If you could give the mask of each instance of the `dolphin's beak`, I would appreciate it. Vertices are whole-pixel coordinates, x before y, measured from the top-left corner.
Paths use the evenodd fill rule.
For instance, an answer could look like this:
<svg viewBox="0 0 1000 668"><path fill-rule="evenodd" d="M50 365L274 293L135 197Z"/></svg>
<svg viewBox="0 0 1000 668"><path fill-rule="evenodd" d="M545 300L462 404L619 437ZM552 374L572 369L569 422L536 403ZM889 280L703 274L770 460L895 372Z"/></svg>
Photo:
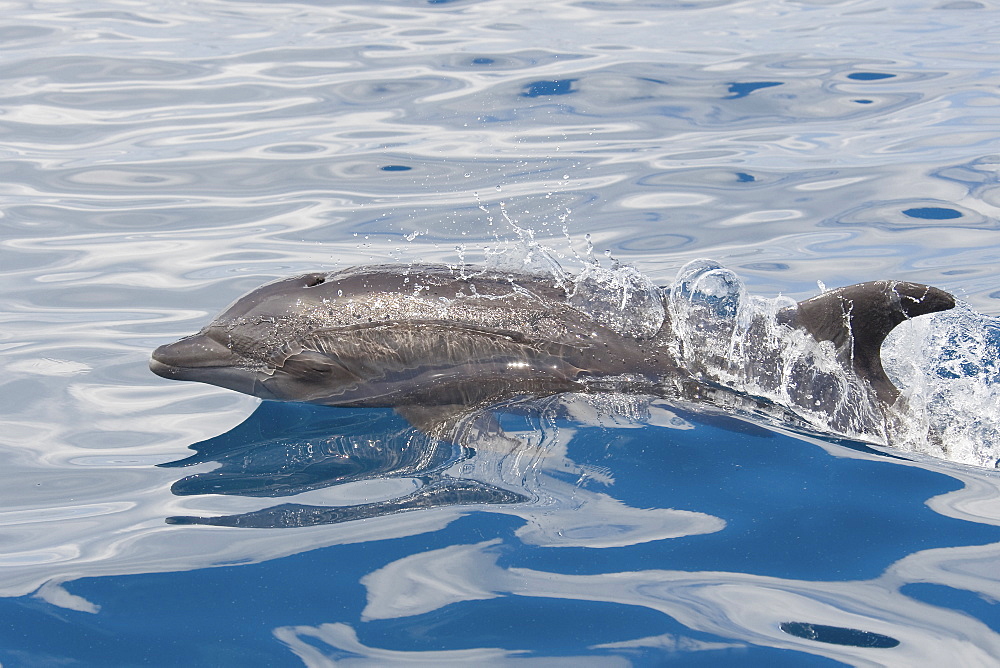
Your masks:
<svg viewBox="0 0 1000 668"><path fill-rule="evenodd" d="M150 362L150 369L155 373L167 378L182 379L185 371L220 367L231 367L239 364L242 358L223 344L204 334L195 334L173 343L160 346L153 352Z"/></svg>
<svg viewBox="0 0 1000 668"><path fill-rule="evenodd" d="M175 380L186 380L203 382L234 390L263 398L274 398L271 392L260 381L258 372L246 368L246 360L223 344L204 334L196 334L182 339L176 342L158 347L153 353L149 363L150 371L162 377Z"/></svg>

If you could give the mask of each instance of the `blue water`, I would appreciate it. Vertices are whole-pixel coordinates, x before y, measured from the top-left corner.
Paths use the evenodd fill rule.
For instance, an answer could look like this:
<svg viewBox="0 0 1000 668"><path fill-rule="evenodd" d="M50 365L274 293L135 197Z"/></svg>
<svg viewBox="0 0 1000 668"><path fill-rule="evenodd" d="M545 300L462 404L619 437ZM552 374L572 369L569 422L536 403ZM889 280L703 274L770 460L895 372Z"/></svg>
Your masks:
<svg viewBox="0 0 1000 668"><path fill-rule="evenodd" d="M407 663L586 665L995 665L1000 659L1000 371L1000 275L1000 97L995 54L1000 12L978 0L921 3L487 1L351 3L98 2L6 5L0 25L0 504L0 665L11 666L321 666ZM220 388L160 380L145 366L152 348L198 329L234 298L277 276L375 262L498 262L510 267L552 256L568 271L582 270L589 243L602 261L628 263L663 286L692 258L711 257L734 271L753 295L806 298L830 287L883 278L919 281L952 291L966 304L950 318L905 325L887 348L891 371L941 438L886 447L704 406L676 405L649 397L567 397L496 407L496 418L511 439L462 448L418 433L392 412L264 403Z"/></svg>

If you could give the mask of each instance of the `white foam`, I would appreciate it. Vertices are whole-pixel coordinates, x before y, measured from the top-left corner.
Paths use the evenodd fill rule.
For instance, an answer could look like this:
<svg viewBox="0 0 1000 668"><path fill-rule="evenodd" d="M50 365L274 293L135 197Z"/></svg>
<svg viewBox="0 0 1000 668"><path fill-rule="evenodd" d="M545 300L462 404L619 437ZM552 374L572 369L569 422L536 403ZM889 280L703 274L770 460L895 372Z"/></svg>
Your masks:
<svg viewBox="0 0 1000 668"><path fill-rule="evenodd" d="M967 304L960 302L954 309L915 319L899 326L890 335L883 346L882 357L887 374L902 391L908 407L895 444L905 448L962 463L990 467L996 466L1000 455L1000 320L977 313Z"/></svg>

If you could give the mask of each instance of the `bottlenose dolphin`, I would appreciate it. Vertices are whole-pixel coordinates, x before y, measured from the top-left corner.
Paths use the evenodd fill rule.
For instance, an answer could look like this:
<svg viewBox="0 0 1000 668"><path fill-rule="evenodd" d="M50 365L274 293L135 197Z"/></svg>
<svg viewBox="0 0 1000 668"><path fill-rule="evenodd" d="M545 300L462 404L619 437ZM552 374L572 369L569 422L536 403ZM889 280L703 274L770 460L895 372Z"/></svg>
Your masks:
<svg viewBox="0 0 1000 668"><path fill-rule="evenodd" d="M512 398L601 390L602 379L646 379L653 386L666 380L725 383L695 370L679 353L668 307L656 332L623 331L573 304L574 278L508 273L468 267L375 265L328 273L309 273L269 283L238 299L200 332L154 350L150 370L166 378L206 382L266 399L298 401L334 406L393 407L418 427L430 431L457 415ZM900 394L881 368L880 347L888 332L906 319L952 308L956 300L941 289L903 281L875 281L832 290L779 311L773 320L790 331L798 330L833 347L843 370L856 376L873 403L888 407ZM664 287L660 298L667 302L670 290Z"/></svg>

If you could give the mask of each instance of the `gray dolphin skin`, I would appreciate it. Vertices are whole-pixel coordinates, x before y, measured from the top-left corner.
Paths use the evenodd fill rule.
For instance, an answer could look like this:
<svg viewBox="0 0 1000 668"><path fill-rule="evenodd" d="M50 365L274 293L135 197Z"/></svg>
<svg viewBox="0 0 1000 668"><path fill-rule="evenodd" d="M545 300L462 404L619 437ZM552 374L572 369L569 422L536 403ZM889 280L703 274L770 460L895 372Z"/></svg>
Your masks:
<svg viewBox="0 0 1000 668"><path fill-rule="evenodd" d="M334 406L394 407L419 428L433 427L446 412L458 413L516 397L538 397L563 392L592 391L602 377L644 377L654 384L664 379L697 380L677 357L669 311L656 334L642 338L610 328L569 303L573 281L465 267L376 265L329 273L310 273L269 283L240 298L200 332L154 350L149 368L161 377L209 383L266 399L297 401ZM834 345L841 364L865 382L875 401L891 405L899 394L882 369L879 349L888 332L906 319L952 308L956 300L942 290L910 282L875 281L829 291L778 313L777 322Z"/></svg>

